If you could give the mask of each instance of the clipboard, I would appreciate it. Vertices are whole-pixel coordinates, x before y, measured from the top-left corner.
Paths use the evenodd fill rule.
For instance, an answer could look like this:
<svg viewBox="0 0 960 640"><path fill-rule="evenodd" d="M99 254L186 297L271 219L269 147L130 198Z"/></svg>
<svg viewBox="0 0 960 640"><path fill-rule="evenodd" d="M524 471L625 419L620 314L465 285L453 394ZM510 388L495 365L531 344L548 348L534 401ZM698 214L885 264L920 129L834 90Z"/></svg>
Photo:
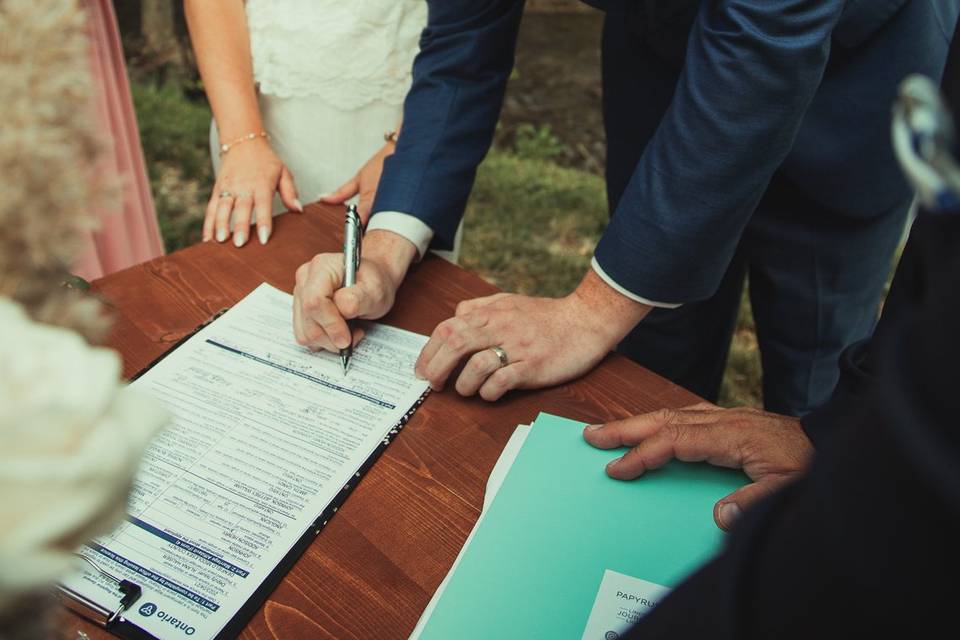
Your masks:
<svg viewBox="0 0 960 640"><path fill-rule="evenodd" d="M255 590L251 596L216 636L214 640L227 640L238 636L336 513L342 506L352 491L380 457L422 404L430 392L428 388L383 439L351 478L318 516L313 523ZM127 620L122 614L137 605L143 589L139 583L113 575L85 556L78 553L77 557L92 567L101 577L117 585L118 596L116 602L102 603L93 601L61 584L55 587L56 596L64 608L125 640L160 640L154 636ZM230 309L225 307L178 340L167 350L131 377L130 382L137 380L196 334L226 313Z"/></svg>

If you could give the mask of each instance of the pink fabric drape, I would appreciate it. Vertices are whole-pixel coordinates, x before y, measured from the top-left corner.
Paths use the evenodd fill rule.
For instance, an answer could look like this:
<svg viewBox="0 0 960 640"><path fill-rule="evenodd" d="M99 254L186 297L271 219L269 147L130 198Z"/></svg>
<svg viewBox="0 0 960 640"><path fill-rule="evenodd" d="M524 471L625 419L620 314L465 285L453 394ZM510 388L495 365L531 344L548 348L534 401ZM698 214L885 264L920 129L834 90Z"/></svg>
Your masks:
<svg viewBox="0 0 960 640"><path fill-rule="evenodd" d="M90 280L162 255L163 247L142 151L115 13L111 0L85 0L89 30L95 124L100 128L102 136L111 147L97 168L111 177L119 176L122 188L122 208L117 211L100 211L101 228L86 235L84 251L74 270L77 275Z"/></svg>

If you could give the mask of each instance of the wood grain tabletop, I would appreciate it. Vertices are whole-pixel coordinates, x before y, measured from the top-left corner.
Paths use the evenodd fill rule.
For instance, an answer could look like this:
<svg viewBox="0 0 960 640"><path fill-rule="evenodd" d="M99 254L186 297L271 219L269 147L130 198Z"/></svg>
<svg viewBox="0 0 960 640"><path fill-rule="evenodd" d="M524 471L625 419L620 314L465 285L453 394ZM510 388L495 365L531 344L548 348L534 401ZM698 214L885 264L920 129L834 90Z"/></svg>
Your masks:
<svg viewBox="0 0 960 640"><path fill-rule="evenodd" d="M694 395L614 353L592 372L574 383L535 392L512 392L496 404L458 396L453 389L431 395L239 636L246 639L379 639L406 638L451 565L479 515L487 477L516 425L531 422L542 411L592 423L665 407L678 407L698 401ZM319 252L339 252L342 245L343 209L311 204L303 214L290 213L276 218L273 236L266 247L252 241L239 250L230 244L204 243L99 279L91 288L111 309L116 320L109 344L123 356L125 376L131 376L217 312L234 304L264 281L292 293L295 269ZM431 255L413 267L399 293L394 310L381 321L391 325L428 335L437 324L452 315L458 301L496 292L496 288L457 266ZM76 616L63 614L64 638L76 639L78 630L97 640L113 636Z"/></svg>

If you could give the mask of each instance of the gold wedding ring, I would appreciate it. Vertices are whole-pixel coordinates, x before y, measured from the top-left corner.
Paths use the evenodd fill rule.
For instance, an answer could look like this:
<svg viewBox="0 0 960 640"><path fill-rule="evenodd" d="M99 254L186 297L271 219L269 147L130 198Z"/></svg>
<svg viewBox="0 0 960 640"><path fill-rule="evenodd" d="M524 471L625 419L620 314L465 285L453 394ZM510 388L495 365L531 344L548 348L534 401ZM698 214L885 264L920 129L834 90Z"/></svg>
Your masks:
<svg viewBox="0 0 960 640"><path fill-rule="evenodd" d="M507 354L504 349L498 346L493 346L489 349L494 352L498 358L501 368L507 366L508 362L509 362Z"/></svg>
<svg viewBox="0 0 960 640"><path fill-rule="evenodd" d="M221 199L234 197L234 195L231 191L224 190L220 192L218 197Z"/></svg>

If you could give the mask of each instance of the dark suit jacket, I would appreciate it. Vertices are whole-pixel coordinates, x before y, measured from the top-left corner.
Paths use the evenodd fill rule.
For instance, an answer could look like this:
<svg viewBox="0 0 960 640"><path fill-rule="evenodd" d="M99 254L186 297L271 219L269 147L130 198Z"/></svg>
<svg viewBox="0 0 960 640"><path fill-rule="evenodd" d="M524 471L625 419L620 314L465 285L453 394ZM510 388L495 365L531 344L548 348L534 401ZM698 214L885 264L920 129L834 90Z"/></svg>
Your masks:
<svg viewBox="0 0 960 640"><path fill-rule="evenodd" d="M960 564L960 406L957 371L960 354L960 213L949 216L921 215L913 229L908 249L897 272L897 297L888 306L869 351L873 368L854 371L859 394L838 401L845 406L824 409L844 421L832 425L806 478L745 513L731 533L724 551L665 598L626 638L648 640L659 638L708 638L718 640L901 637L931 637L933 629L954 627L957 588L952 584Z"/></svg>
<svg viewBox="0 0 960 640"><path fill-rule="evenodd" d="M804 427L817 445L818 455L806 478L747 512L731 534L724 551L664 599L625 639L685 638L744 639L930 637L933 630L955 627L956 588L952 583L960 564L960 395L957 372L960 355L960 211L935 215L921 212L914 226L873 339L845 352L840 386L829 404L804 419ZM960 112L960 45L957 41L944 84L957 116Z"/></svg>
<svg viewBox="0 0 960 640"><path fill-rule="evenodd" d="M645 152L595 254L605 272L625 288L653 300L684 302L710 297L718 284L747 222L773 173L782 166L796 182L829 205L860 215L874 215L907 198L907 189L893 162L887 136L889 107L899 80L913 70L939 77L960 0L703 0L692 26L683 71L671 106ZM510 70L524 0L428 0L429 19L414 66L414 82L405 104L403 130L395 154L387 160L373 211L401 211L418 217L436 232L438 248L450 248L478 166L490 145ZM641 4L643 0L607 0L601 3L614 13Z"/></svg>

